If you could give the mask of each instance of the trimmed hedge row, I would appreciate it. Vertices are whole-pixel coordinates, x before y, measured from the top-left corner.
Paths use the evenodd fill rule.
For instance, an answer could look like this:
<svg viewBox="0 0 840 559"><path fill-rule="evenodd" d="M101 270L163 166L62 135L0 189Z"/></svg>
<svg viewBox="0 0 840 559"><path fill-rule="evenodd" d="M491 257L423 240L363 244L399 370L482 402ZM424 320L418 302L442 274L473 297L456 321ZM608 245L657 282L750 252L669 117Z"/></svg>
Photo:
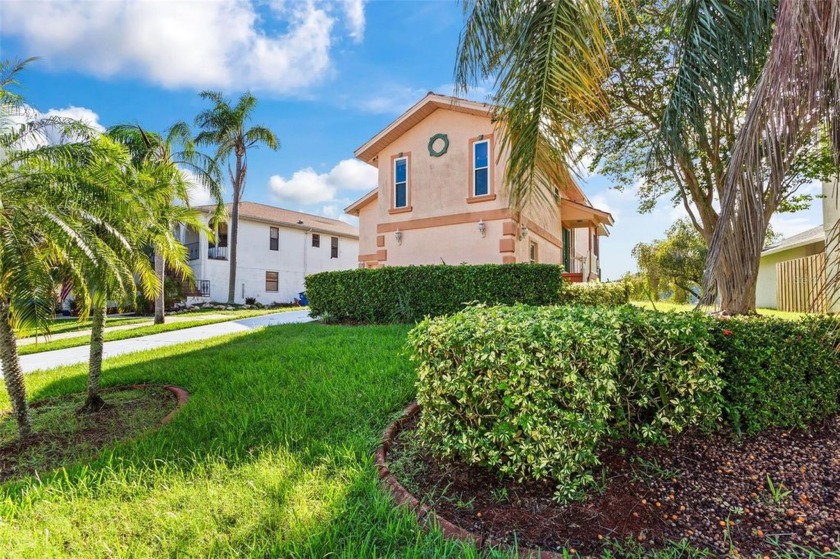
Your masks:
<svg viewBox="0 0 840 559"><path fill-rule="evenodd" d="M724 383L725 412L734 429L749 435L770 427L796 428L801 427L840 411L840 357L837 350L840 345L840 320L830 317L809 317L796 321L792 321L763 317L751 317L726 320L707 319L714 338L713 345L722 358L721 372Z"/></svg>
<svg viewBox="0 0 840 559"><path fill-rule="evenodd" d="M515 478L550 478L557 484L555 498L561 502L577 498L594 481L591 468L597 464L597 447L611 434L624 434L651 441L665 440L669 434L691 425L711 427L721 410L718 358L711 346L712 336L704 324L685 314L650 313L630 306L612 308L585 306L540 308L517 306L513 307L473 307L451 316L423 321L409 334L409 345L418 368L417 399L423 409L419 430L436 454L490 467Z"/></svg>
<svg viewBox="0 0 840 559"><path fill-rule="evenodd" d="M457 312L470 303L497 304L510 304L519 303L538 306L559 304L566 300L590 303L619 304L628 302L622 284L594 284L585 290L562 281L562 266L543 264L507 264L503 265L440 265L388 267L317 273L306 277L306 290L311 315L343 322L370 323L414 323L428 316L438 316Z"/></svg>
<svg viewBox="0 0 840 559"><path fill-rule="evenodd" d="M767 318L721 320L701 313L663 313L631 307L476 307L442 318L424 320L409 334L409 346L418 369L417 398L423 409L419 430L436 454L490 467L515 478L551 478L557 485L556 498L561 501L577 498L593 480L592 467L597 464L598 446L609 437L628 437L660 443L689 426L712 430L722 418L748 434L771 426L796 427L826 417L840 410L840 363L836 352L840 338L840 322L831 318L814 318L796 322Z"/></svg>
<svg viewBox="0 0 840 559"><path fill-rule="evenodd" d="M630 285L624 282L589 282L587 283L565 283L561 292L561 303L565 305L579 304L584 305L598 305L615 306L630 303Z"/></svg>

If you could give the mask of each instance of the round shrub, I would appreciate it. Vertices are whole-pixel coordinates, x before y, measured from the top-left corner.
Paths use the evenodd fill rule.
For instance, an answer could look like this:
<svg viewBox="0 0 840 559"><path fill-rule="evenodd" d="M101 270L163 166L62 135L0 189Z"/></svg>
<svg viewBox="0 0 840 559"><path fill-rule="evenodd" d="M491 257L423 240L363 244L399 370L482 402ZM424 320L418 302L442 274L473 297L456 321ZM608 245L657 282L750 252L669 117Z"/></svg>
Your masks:
<svg viewBox="0 0 840 559"><path fill-rule="evenodd" d="M619 430L641 438L661 440L686 426L712 423L720 413L718 367L702 318L648 312L628 307L472 307L449 317L423 320L408 336L418 374L418 401L423 409L419 430L436 454L486 466L519 480L549 478L556 483L555 497L562 502L581 496L585 487L593 482L592 467L598 464L597 453L600 443L611 433Z"/></svg>

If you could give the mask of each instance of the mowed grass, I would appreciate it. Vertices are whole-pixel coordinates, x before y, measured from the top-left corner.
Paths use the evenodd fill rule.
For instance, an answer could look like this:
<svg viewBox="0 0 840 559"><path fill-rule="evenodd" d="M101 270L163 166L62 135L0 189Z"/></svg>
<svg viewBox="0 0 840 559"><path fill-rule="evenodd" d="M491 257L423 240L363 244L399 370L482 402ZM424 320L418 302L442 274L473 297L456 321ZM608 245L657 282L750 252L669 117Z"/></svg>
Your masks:
<svg viewBox="0 0 840 559"><path fill-rule="evenodd" d="M689 312L695 310L695 306L690 304L681 304L665 301L659 301L652 303L649 301L631 301L631 304L648 309L654 309L666 312ZM759 315L779 318L789 320L799 320L807 315L804 313L779 311L774 309L757 308L757 312Z"/></svg>
<svg viewBox="0 0 840 559"><path fill-rule="evenodd" d="M95 460L0 484L0 557L118 557L485 558L516 557L512 553L495 550L477 551L472 545L446 541L438 530L424 531L410 512L396 506L379 485L371 458L383 429L413 397L415 376L403 350L407 326L350 327L303 324L278 326L202 342L129 355L106 361L103 381L108 387L136 383L178 384L188 389L192 398L169 425L103 450ZM27 375L27 385L33 400L82 391L85 386L84 365ZM604 558L686 559L707 556L681 543L651 554L632 544L615 543ZM2 391L0 409L10 405Z"/></svg>
<svg viewBox="0 0 840 559"><path fill-rule="evenodd" d="M371 457L383 428L413 397L414 372L402 352L407 327L374 327L356 328L307 324L272 327L255 332L107 360L103 379L106 386L139 383L179 384L189 390L192 398L171 423L136 440L107 448L95 461L0 484L0 557L176 557L241 556L266 557L461 557L475 555L474 550L443 541L439 533L424 534L411 514L396 508L378 486ZM84 365L29 375L26 382L33 400L84 390ZM0 407L9 405L3 392Z"/></svg>

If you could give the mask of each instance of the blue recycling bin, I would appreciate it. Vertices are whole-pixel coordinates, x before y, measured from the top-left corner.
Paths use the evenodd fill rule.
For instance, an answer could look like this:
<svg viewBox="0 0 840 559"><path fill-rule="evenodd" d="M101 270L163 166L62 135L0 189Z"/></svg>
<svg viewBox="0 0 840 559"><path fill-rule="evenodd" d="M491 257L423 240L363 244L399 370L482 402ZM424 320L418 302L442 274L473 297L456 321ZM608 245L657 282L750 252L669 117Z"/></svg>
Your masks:
<svg viewBox="0 0 840 559"><path fill-rule="evenodd" d="M308 300L305 292L299 292L299 297L300 305L304 306L308 306Z"/></svg>

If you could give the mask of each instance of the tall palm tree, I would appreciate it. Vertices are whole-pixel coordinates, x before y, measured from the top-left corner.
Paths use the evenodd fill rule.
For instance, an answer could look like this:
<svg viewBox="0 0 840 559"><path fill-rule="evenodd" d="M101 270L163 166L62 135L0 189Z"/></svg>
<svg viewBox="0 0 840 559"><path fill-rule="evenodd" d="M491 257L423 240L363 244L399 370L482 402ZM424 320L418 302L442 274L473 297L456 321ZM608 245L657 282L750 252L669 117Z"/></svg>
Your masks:
<svg viewBox="0 0 840 559"><path fill-rule="evenodd" d="M195 123L201 130L195 140L198 145L211 145L216 147L215 157L218 162L227 161L228 172L233 190L229 247L229 261L230 267L229 278L228 303L235 303L235 297L239 208L245 188L248 166L247 154L249 150L262 145L272 150L278 149L279 142L275 135L268 127L258 125L247 128L257 104L257 99L249 92L242 94L234 106L220 92L206 91L200 94L202 98L213 102L213 107L203 111L196 117ZM231 167L231 156L235 161L235 168Z"/></svg>
<svg viewBox="0 0 840 559"><path fill-rule="evenodd" d="M0 360L20 438L26 437L32 432L24 382L16 345L16 332L23 327L47 333L55 306L54 271L58 266L68 273L84 314L91 299L83 280L83 265L101 259L102 253L96 232L100 226L113 216L113 209L121 203L104 185L109 184L112 165L100 163L119 160L121 150L112 142L99 138L85 125L64 119L27 120L31 115L23 104L23 99L8 89L15 84L15 77L27 62L0 64L0 234ZM45 140L46 132L60 131L69 142L50 146Z"/></svg>
<svg viewBox="0 0 840 559"><path fill-rule="evenodd" d="M159 188L168 193L169 199L162 207L170 207L177 204L189 206L189 192L191 184L184 171L195 181L208 192L217 205L217 214L223 210L223 196L219 168L215 160L196 150L196 146L188 125L183 122L177 122L162 135L148 131L137 125L120 125L112 127L107 134L127 146L131 154L133 165L138 169L145 168L150 175L163 182ZM154 253L155 271L162 286L164 285L167 265L163 251L159 250ZM164 288L157 291L155 299L155 324L164 324ZM166 221L170 229L177 224L173 221ZM167 214L161 212L160 217L166 220ZM156 166L154 172L148 171Z"/></svg>

